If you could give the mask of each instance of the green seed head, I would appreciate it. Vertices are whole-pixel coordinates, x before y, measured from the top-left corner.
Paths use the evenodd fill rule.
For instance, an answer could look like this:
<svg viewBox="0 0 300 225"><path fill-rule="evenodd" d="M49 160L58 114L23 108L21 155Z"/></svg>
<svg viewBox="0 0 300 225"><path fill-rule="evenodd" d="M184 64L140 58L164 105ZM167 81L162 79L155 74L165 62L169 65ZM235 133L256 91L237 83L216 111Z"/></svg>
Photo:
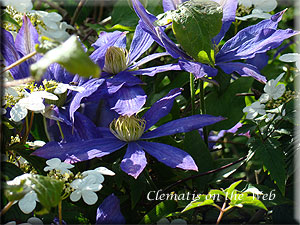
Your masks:
<svg viewBox="0 0 300 225"><path fill-rule="evenodd" d="M119 48L114 46L112 46L108 48L105 55L105 65L103 70L113 75L115 75L124 70L127 68L128 53L127 53L126 49Z"/></svg>
<svg viewBox="0 0 300 225"><path fill-rule="evenodd" d="M110 125L110 129L113 134L119 139L123 141L129 142L138 140L142 135L144 131L146 123L147 122L143 119L137 118L137 117L133 115L134 116L121 116L117 119L113 120Z"/></svg>

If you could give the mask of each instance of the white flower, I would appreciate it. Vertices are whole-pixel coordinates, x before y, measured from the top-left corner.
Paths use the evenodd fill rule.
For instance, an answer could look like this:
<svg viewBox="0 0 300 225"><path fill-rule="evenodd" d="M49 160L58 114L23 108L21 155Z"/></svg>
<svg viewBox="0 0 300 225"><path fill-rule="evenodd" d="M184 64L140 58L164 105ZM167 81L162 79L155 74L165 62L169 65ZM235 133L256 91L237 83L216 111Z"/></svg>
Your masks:
<svg viewBox="0 0 300 225"><path fill-rule="evenodd" d="M182 219L178 219L172 220L170 223L169 220L167 218L164 218L160 219L158 222L157 220L157 225L168 224L182 224L186 225L188 223L184 220Z"/></svg>
<svg viewBox="0 0 300 225"><path fill-rule="evenodd" d="M16 122L18 122L25 118L27 116L28 110L35 112L43 112L45 108L45 106L42 99L58 100L57 96L51 93L44 91L37 91L29 94L28 92L24 92L25 98L20 99L11 110L10 113L11 119Z"/></svg>
<svg viewBox="0 0 300 225"><path fill-rule="evenodd" d="M244 6L247 8L254 6L254 8L251 13L251 14L246 16L240 17L236 17L236 19L245 21L246 20L252 18L259 18L264 19L268 19L272 16L266 12L270 12L274 10L277 6L277 1L275 0L238 0L239 4Z"/></svg>
<svg viewBox="0 0 300 225"><path fill-rule="evenodd" d="M104 167L99 167L93 170L88 170L83 172L82 175L83 177L87 177L90 176L88 177L94 176L97 183L103 183L104 181L104 176L102 175L107 175L112 176L116 174L112 171Z"/></svg>
<svg viewBox="0 0 300 225"><path fill-rule="evenodd" d="M269 100L273 99L276 100L282 96L284 94L285 90L285 85L283 84L278 84L278 83L283 76L285 74L283 73L279 75L275 80L273 79L267 82L267 83L264 88L265 93L263 94L262 95L259 100L261 103L265 103Z"/></svg>
<svg viewBox="0 0 300 225"><path fill-rule="evenodd" d="M46 161L46 164L49 165L45 167L44 170L45 171L55 170L59 170L62 174L68 173L68 174L72 173L69 169L73 168L75 166L64 162L60 162L62 161L58 158L53 158L51 159Z"/></svg>
<svg viewBox="0 0 300 225"><path fill-rule="evenodd" d="M99 183L97 182L97 178L94 176L86 176L85 178L81 179L77 179L73 181L70 185L71 187L75 189L75 191L71 193L70 198L73 202L79 201L78 200L82 197L85 203L89 205L92 205L96 203L98 199L98 197L96 193L95 192L99 191L102 187L101 183Z"/></svg>
<svg viewBox="0 0 300 225"><path fill-rule="evenodd" d="M60 83L59 83L54 92L56 94L60 94L65 93L68 89L71 90L80 92L80 93L84 91L85 89L84 87L80 86L73 86L68 84Z"/></svg>
<svg viewBox="0 0 300 225"><path fill-rule="evenodd" d="M62 20L62 16L59 14L55 12L51 12L49 13L45 11L34 11L40 18L44 23L46 25L46 29L40 26L39 27L43 36L46 36L60 42L62 42L68 39L70 35L66 32L66 29L75 29L70 25L69 25L65 22L59 22Z"/></svg>
<svg viewBox="0 0 300 225"><path fill-rule="evenodd" d="M38 200L37 194L32 190L26 194L21 200L19 200L18 204L21 211L26 214L30 213L35 209L36 205L36 203Z"/></svg>
<svg viewBox="0 0 300 225"><path fill-rule="evenodd" d="M265 107L265 105L264 105L257 101L257 102L252 103L251 105L244 108L243 111L245 113L247 113L246 118L247 119L254 119L258 114L262 115L266 114Z"/></svg>
<svg viewBox="0 0 300 225"><path fill-rule="evenodd" d="M33 5L31 0L17 0L19 1L13 0L2 0L1 4L5 5L3 6L7 6L10 5L11 6L16 10L22 13L24 13L30 11L32 9Z"/></svg>
<svg viewBox="0 0 300 225"><path fill-rule="evenodd" d="M36 217L30 217L27 221L27 223L22 223L18 225L43 225L43 224L42 220ZM14 221L12 221L5 224L6 225L16 225L16 222Z"/></svg>
<svg viewBox="0 0 300 225"><path fill-rule="evenodd" d="M298 53L286 53L288 54L281 55L279 58L280 61L287 62L296 62L296 66L299 71L300 69L300 54Z"/></svg>

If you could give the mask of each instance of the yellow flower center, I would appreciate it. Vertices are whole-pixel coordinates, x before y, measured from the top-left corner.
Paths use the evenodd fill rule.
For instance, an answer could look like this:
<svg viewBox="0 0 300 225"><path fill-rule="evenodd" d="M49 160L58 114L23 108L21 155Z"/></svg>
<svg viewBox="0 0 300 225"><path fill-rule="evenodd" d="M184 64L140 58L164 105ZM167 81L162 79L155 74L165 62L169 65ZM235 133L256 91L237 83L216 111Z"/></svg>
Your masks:
<svg viewBox="0 0 300 225"><path fill-rule="evenodd" d="M108 48L105 55L105 65L103 70L113 75L115 75L122 71L124 71L128 66L127 67L128 57L128 53L126 49L119 48L114 46L112 46Z"/></svg>
<svg viewBox="0 0 300 225"><path fill-rule="evenodd" d="M117 119L114 119L110 124L110 131L119 139L123 141L129 142L138 140L142 135L144 131L146 123L147 122L143 119L137 118L137 117L133 115L134 116L121 116Z"/></svg>

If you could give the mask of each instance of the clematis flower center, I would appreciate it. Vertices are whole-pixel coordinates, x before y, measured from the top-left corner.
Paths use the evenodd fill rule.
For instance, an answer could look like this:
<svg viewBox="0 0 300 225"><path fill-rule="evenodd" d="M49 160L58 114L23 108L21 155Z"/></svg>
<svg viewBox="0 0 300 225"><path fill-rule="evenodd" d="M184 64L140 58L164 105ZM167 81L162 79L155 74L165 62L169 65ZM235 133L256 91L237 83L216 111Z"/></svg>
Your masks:
<svg viewBox="0 0 300 225"><path fill-rule="evenodd" d="M105 55L105 65L103 69L104 71L114 75L119 73L127 68L128 54L127 50L113 46L112 46L108 48Z"/></svg>
<svg viewBox="0 0 300 225"><path fill-rule="evenodd" d="M123 141L129 142L138 140L142 135L144 131L146 123L147 122L143 119L137 118L137 117L133 115L134 116L121 116L117 119L115 119L111 122L110 127L110 131L119 139Z"/></svg>

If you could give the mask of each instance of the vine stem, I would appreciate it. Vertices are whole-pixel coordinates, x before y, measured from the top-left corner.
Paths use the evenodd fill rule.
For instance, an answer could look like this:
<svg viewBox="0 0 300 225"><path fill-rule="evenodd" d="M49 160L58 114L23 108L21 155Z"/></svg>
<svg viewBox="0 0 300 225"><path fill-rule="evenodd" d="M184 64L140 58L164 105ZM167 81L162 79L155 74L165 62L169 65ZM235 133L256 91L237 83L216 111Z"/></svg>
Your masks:
<svg viewBox="0 0 300 225"><path fill-rule="evenodd" d="M194 80L194 76L191 72L190 75L190 89L191 101L192 115L195 115L195 91Z"/></svg>
<svg viewBox="0 0 300 225"><path fill-rule="evenodd" d="M59 220L59 224L62 225L62 201L60 201L58 205Z"/></svg>
<svg viewBox="0 0 300 225"><path fill-rule="evenodd" d="M9 203L1 210L0 215L1 216L5 214L10 208L12 206L14 202L15 201L9 201L11 202L7 202Z"/></svg>
<svg viewBox="0 0 300 225"><path fill-rule="evenodd" d="M200 91L200 114L206 114L205 102L204 97L204 81L200 79L199 87ZM208 131L206 126L203 127L203 131L204 141L205 143L208 147Z"/></svg>
<svg viewBox="0 0 300 225"><path fill-rule="evenodd" d="M29 54L25 56L17 61L6 67L5 67L1 73L2 74L7 71L19 65L28 59L29 59L38 53L35 51L34 51Z"/></svg>

